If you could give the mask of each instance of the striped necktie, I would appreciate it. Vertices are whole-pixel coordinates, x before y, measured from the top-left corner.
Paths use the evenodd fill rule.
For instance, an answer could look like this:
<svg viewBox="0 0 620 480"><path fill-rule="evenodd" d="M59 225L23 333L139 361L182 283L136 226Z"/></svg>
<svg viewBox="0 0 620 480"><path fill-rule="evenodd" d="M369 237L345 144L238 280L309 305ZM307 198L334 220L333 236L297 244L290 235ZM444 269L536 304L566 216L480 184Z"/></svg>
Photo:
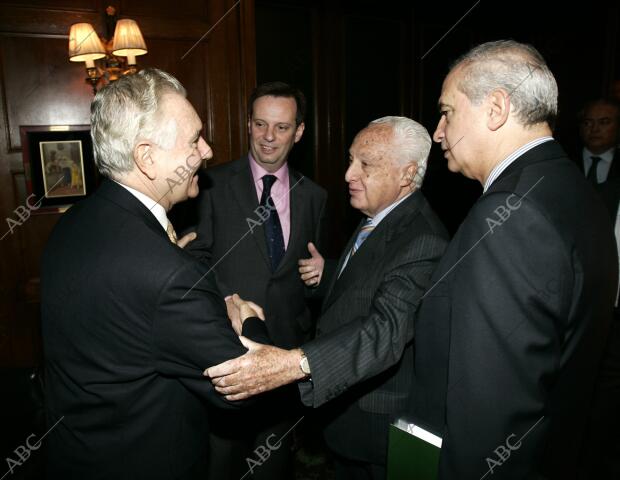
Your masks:
<svg viewBox="0 0 620 480"><path fill-rule="evenodd" d="M358 233L357 237L351 250L349 258L353 256L361 246L362 244L374 229L374 225L372 225L372 219L368 218L365 224Z"/></svg>

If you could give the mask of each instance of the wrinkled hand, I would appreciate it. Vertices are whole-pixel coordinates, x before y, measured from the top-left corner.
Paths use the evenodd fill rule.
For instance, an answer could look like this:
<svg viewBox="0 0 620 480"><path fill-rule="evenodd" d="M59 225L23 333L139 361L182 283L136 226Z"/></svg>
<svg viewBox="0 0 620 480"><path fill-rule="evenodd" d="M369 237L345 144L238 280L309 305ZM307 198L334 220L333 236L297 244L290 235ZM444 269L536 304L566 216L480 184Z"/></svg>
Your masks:
<svg viewBox="0 0 620 480"><path fill-rule="evenodd" d="M177 241L177 245L181 248L185 248L189 243L197 238L197 234L195 232L191 232L178 239Z"/></svg>
<svg viewBox="0 0 620 480"><path fill-rule="evenodd" d="M233 328L237 335L241 335L243 323L247 318L253 317L257 317L264 321L265 319L264 313L261 307L250 301L243 300L237 293L225 298L227 313Z"/></svg>
<svg viewBox="0 0 620 480"><path fill-rule="evenodd" d="M307 247L312 257L305 259L300 259L298 262L300 275L306 286L318 286L321 280L324 267L324 259L318 251L313 243L309 242Z"/></svg>
<svg viewBox="0 0 620 480"><path fill-rule="evenodd" d="M304 377L299 365L301 357L301 349L287 350L254 342L240 335L241 343L249 349L246 354L207 369L203 374L209 377L219 393L225 395L226 399L231 401L244 399L276 388L293 382Z"/></svg>

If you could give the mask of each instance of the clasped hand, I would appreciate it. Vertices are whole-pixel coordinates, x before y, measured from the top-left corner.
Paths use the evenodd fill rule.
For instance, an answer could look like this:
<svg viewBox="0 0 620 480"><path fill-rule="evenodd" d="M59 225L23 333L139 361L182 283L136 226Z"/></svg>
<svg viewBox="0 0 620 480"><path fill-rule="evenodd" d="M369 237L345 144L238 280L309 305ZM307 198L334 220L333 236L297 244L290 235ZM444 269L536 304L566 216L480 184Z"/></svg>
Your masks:
<svg viewBox="0 0 620 480"><path fill-rule="evenodd" d="M241 335L243 322L248 318L257 316L263 320L265 319L262 308L252 302L246 301L235 294L226 298L227 311L233 327L241 342L249 351L243 355L204 370L203 375L209 377L218 392L224 395L227 400L241 400L295 381L305 376L298 366L302 355L300 349L288 350L255 342Z"/></svg>

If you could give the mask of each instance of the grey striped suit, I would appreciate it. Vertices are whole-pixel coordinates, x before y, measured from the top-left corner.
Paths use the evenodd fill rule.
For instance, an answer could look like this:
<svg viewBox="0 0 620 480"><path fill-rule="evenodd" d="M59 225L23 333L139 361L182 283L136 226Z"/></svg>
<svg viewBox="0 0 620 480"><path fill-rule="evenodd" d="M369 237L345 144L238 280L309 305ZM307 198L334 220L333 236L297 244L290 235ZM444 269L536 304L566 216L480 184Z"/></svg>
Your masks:
<svg viewBox="0 0 620 480"><path fill-rule="evenodd" d="M317 407L337 397L323 409L328 421L325 432L326 441L334 452L349 459L378 464L385 464L388 424L393 417L406 410L409 402L413 371L413 355L411 341L413 337L413 318L419 302L429 284L431 276L447 245L448 234L420 191L416 191L385 217L349 262L339 278L335 278L354 242L362 222L342 254L331 280L324 278L329 284L317 330L317 338L303 346L312 371L312 382L301 382L300 387L302 401L309 406Z"/></svg>

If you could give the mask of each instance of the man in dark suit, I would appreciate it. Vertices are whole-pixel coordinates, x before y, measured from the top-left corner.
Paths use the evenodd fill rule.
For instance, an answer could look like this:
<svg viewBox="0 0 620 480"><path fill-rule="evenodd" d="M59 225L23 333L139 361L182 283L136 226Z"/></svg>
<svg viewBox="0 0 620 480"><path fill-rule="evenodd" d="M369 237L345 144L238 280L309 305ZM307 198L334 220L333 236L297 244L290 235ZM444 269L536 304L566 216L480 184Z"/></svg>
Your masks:
<svg viewBox="0 0 620 480"><path fill-rule="evenodd" d="M524 478L575 478L594 381L608 331L617 284L616 250L609 219L598 196L553 138L550 126L557 112L557 85L543 58L533 47L512 41L498 41L480 45L457 61L444 81L439 106L442 115L433 138L444 150L449 169L481 182L485 191L456 233L438 267L415 322L416 419L443 437L439 469L439 479Z"/></svg>
<svg viewBox="0 0 620 480"><path fill-rule="evenodd" d="M350 165L346 173L352 206L366 215L347 245L330 279L327 271L322 281L328 285L316 339L302 345L300 349L286 350L261 346L243 339L250 351L246 356L207 370L218 390L230 399L238 399L291 382L304 379L299 385L303 401L307 406L318 407L333 399L323 411L326 421L325 438L330 449L336 454L337 479L385 479L388 430L389 423L406 410L410 400L413 352L411 343L414 312L447 243L447 234L420 191L431 143L429 134L420 124L404 117L385 117L371 123L357 135L350 149ZM300 270L309 283L317 277L320 269L313 260L303 262Z"/></svg>
<svg viewBox="0 0 620 480"><path fill-rule="evenodd" d="M306 301L306 289L297 272L298 259L308 256L308 249L320 244L320 238L324 233L326 193L322 188L290 167L287 162L290 151L301 138L304 130L305 98L301 92L282 82L274 82L258 86L250 97L248 104L249 115L248 124L250 150L247 156L211 169L207 172L206 187L201 194L197 238L189 247L194 253L210 261L220 289L227 295L235 293L262 306L265 310L267 328L274 344L284 348L295 348L311 337L314 325ZM299 418L301 406L297 392L292 388L272 394L241 415L220 415L211 435L212 453L211 479L237 479L248 471L246 458L256 457L252 452L274 434L281 438ZM253 472L254 478L287 479L292 477L292 435L286 435L281 446L261 468Z"/></svg>
<svg viewBox="0 0 620 480"><path fill-rule="evenodd" d="M583 143L583 148L576 156L580 168L591 183L595 185L604 183L610 179L620 177L620 154L618 148L618 144L620 140L620 106L616 100L603 98L587 103L580 115L580 136Z"/></svg>
<svg viewBox="0 0 620 480"><path fill-rule="evenodd" d="M42 330L46 364L46 414L52 430L47 438L49 479L195 479L205 478L208 424L205 402L231 408L201 375L204 364L215 364L245 352L227 318L223 298L205 266L176 245L176 235L165 214L174 204L198 194L196 171L204 159L211 158L211 150L200 135L201 123L178 80L157 69L146 69L135 75L126 76L99 91L91 107L91 127L97 168L107 178L93 195L72 207L59 221L46 246L42 262ZM266 341L266 333L261 335L259 319L244 322L245 333Z"/></svg>
<svg viewBox="0 0 620 480"><path fill-rule="evenodd" d="M587 456L581 467L584 479L591 478L620 478L620 438L617 433L620 429L620 359L620 307L618 297L616 297L613 320L597 378L594 400L591 409L591 415L588 435L586 445ZM620 176L608 180L598 187L614 227L616 242L620 248Z"/></svg>

